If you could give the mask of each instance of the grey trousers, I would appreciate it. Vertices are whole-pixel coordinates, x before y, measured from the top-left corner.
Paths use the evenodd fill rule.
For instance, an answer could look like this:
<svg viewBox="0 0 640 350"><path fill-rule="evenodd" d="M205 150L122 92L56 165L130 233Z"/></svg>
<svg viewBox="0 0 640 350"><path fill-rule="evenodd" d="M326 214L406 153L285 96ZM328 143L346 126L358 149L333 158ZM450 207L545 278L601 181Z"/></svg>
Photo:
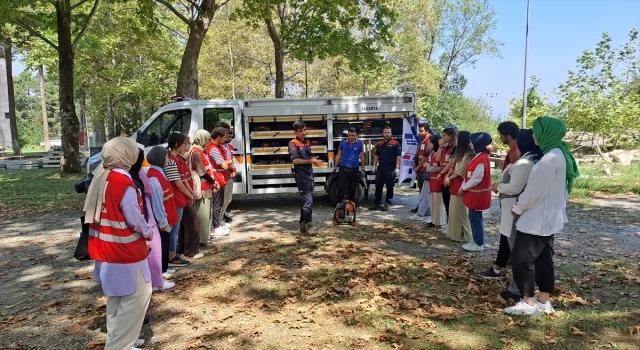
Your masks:
<svg viewBox="0 0 640 350"><path fill-rule="evenodd" d="M422 188L420 195L419 205L418 208L417 215L421 216L425 216L430 207L430 190L429 183L428 179L425 179Z"/></svg>

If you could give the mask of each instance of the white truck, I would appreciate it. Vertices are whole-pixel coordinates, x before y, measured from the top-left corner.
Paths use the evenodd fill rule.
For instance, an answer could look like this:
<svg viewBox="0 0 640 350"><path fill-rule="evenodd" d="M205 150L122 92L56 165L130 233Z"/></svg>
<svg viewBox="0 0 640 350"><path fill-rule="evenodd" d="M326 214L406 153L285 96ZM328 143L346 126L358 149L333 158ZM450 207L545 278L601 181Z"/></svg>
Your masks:
<svg viewBox="0 0 640 350"><path fill-rule="evenodd" d="M365 145L367 179L362 180L357 192L357 202L368 194L369 186L374 180L373 151L376 142L382 138L382 128L391 125L393 137L400 142L404 136L413 138L413 134L402 135L406 131L405 118L416 112L416 100L414 92L393 96L339 97L293 99L229 100L182 100L162 106L134 133L133 138L147 149L157 145L166 146L166 141L170 133L177 132L193 136L198 129L212 130L219 121L224 121L232 125L236 169L237 173L233 183L233 192L239 194L256 194L298 192L291 170L292 166L288 153L288 142L295 137L292 126L295 121L302 120L307 124L307 138L311 141L313 154L324 160L323 164L314 168L316 191L327 191L332 201L337 203L337 184L334 180L337 166L334 162L340 141L345 138L347 129L352 126L356 126ZM413 159L413 154L403 154L404 160Z"/></svg>

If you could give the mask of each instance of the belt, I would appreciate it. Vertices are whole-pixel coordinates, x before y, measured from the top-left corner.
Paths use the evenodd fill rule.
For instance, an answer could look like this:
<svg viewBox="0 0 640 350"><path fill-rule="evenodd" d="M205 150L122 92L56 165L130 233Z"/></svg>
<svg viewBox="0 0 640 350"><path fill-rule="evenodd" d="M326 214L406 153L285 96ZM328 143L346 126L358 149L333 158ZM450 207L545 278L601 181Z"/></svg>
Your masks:
<svg viewBox="0 0 640 350"><path fill-rule="evenodd" d="M467 190L470 192L479 193L490 191L492 191L492 188L487 188L478 190L475 189L471 189Z"/></svg>

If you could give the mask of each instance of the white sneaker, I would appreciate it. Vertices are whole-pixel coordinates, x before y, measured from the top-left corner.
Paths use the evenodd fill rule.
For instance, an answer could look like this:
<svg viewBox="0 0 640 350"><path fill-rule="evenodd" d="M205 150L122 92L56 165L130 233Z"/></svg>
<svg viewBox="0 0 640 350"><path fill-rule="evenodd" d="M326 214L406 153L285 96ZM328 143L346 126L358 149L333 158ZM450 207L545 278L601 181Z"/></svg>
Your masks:
<svg viewBox="0 0 640 350"><path fill-rule="evenodd" d="M161 288L162 291L167 291L172 289L176 287L176 282L166 281L167 280L163 281L163 285Z"/></svg>
<svg viewBox="0 0 640 350"><path fill-rule="evenodd" d="M221 226L224 226L226 228L231 229L232 224L227 222L226 222Z"/></svg>
<svg viewBox="0 0 640 350"><path fill-rule="evenodd" d="M505 313L513 315L539 315L540 311L536 304L532 305L527 304L522 298L515 306L505 308Z"/></svg>
<svg viewBox="0 0 640 350"><path fill-rule="evenodd" d="M422 221L424 217L417 214L415 214L411 216L410 215L409 220L418 221Z"/></svg>
<svg viewBox="0 0 640 350"><path fill-rule="evenodd" d="M550 314L554 313L554 310L550 302L551 301L548 301L545 303L540 302L537 297L536 295L534 298L535 304L541 313Z"/></svg>
<svg viewBox="0 0 640 350"><path fill-rule="evenodd" d="M195 255L191 258L194 259L199 259L205 256L205 254L203 253L199 253Z"/></svg>
<svg viewBox="0 0 640 350"><path fill-rule="evenodd" d="M214 233L213 236L227 236L230 234L230 230L228 228L224 226L219 226L221 227L216 228Z"/></svg>
<svg viewBox="0 0 640 350"><path fill-rule="evenodd" d="M441 225L440 228L442 233L447 233L447 225Z"/></svg>
<svg viewBox="0 0 640 350"><path fill-rule="evenodd" d="M166 272L162 274L163 279L168 280L168 279L172 279L173 278L173 274L171 274L167 272Z"/></svg>
<svg viewBox="0 0 640 350"><path fill-rule="evenodd" d="M166 273L170 274L172 275L176 273L176 270L172 269L167 269Z"/></svg>
<svg viewBox="0 0 640 350"><path fill-rule="evenodd" d="M465 251L474 252L480 252L484 251L484 246L479 246L472 241L467 244L463 245L462 247Z"/></svg>
<svg viewBox="0 0 640 350"><path fill-rule="evenodd" d="M138 339L134 342L134 347L138 347L142 346L145 342L145 340L140 338Z"/></svg>

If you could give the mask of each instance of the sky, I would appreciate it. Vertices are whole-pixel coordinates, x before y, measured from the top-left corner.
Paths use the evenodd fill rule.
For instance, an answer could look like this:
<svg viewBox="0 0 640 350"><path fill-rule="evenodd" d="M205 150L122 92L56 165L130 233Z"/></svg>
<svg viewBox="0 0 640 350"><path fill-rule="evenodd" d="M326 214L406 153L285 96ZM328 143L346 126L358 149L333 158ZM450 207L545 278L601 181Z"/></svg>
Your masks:
<svg viewBox="0 0 640 350"><path fill-rule="evenodd" d="M576 60L584 50L593 50L606 31L611 36L614 47L624 44L632 27L640 30L640 0L531 0L529 28L528 63L527 76L536 75L540 81L539 92L551 95L559 83L566 80L568 71L576 68ZM493 35L495 39L503 43L500 58L484 57L479 60L474 67L466 67L460 70L469 81L463 93L468 97L485 99L489 105L490 101L488 94L495 94L493 101L493 118L505 118L509 110L508 100L523 94L525 35L527 0L489 0L496 13L497 27ZM19 62L15 62L14 75L18 75L25 67Z"/></svg>
<svg viewBox="0 0 640 350"><path fill-rule="evenodd" d="M613 46L617 47L625 43L632 28L640 29L640 0L531 0L530 11L527 74L530 78L534 74L540 81L539 92L551 95L559 83L566 81L568 71L576 68L576 60L584 50L594 50L605 31L611 36ZM468 67L460 70L469 81L463 92L467 97L482 98L491 103L488 94L497 94L493 99L493 118L503 118L508 114L509 108L508 99L522 95L523 89L527 0L489 0L496 13L497 27L493 38L504 43L501 49L501 58L482 57L474 67Z"/></svg>

